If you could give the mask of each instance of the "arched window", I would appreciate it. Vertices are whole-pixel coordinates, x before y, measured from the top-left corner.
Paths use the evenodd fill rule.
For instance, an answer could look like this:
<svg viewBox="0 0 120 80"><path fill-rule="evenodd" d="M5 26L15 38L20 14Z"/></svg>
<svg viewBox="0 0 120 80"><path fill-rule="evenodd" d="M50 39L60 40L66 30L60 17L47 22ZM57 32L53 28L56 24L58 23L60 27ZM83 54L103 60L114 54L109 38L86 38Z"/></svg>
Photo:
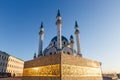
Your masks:
<svg viewBox="0 0 120 80"><path fill-rule="evenodd" d="M52 53L49 54L52 55Z"/></svg>
<svg viewBox="0 0 120 80"><path fill-rule="evenodd" d="M70 54L68 51L67 54Z"/></svg>
<svg viewBox="0 0 120 80"><path fill-rule="evenodd" d="M54 44L55 46L55 41Z"/></svg>
<svg viewBox="0 0 120 80"><path fill-rule="evenodd" d="M2 59L5 60L7 58L4 56L2 56Z"/></svg>
<svg viewBox="0 0 120 80"><path fill-rule="evenodd" d="M65 42L64 40L64 44L65 46Z"/></svg>

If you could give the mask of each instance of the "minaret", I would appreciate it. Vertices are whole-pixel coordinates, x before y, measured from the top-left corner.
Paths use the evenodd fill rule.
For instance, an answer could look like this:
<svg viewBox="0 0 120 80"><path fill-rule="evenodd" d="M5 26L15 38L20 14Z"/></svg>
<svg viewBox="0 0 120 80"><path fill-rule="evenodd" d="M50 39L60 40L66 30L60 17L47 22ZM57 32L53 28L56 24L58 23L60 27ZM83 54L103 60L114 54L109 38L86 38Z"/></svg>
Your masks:
<svg viewBox="0 0 120 80"><path fill-rule="evenodd" d="M40 35L39 42L39 43L38 56L38 57L43 56L44 56L43 52L42 51L43 45L44 33L44 29L42 21L41 24L39 35Z"/></svg>
<svg viewBox="0 0 120 80"><path fill-rule="evenodd" d="M74 52L74 39L72 35L70 37L70 46L72 50L73 54Z"/></svg>
<svg viewBox="0 0 120 80"><path fill-rule="evenodd" d="M61 36L62 32L61 33L62 25L62 19L61 21L62 18L60 14L60 10L59 9L56 17L57 21L56 20L57 30L57 49L60 50L62 49L62 40L61 38L62 34Z"/></svg>
<svg viewBox="0 0 120 80"><path fill-rule="evenodd" d="M77 49L77 53L81 58L82 56L80 48L80 34L79 27L77 23L77 21L75 21L75 29L76 41Z"/></svg>
<svg viewBox="0 0 120 80"><path fill-rule="evenodd" d="M36 57L36 53L34 53L34 58L33 56L34 60Z"/></svg>

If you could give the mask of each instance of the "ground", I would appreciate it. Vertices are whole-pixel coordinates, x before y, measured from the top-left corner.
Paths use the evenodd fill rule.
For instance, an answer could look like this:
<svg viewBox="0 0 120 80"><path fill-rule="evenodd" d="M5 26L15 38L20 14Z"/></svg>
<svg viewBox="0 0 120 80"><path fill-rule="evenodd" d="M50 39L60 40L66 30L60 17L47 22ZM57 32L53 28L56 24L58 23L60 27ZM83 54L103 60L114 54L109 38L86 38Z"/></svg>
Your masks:
<svg viewBox="0 0 120 80"><path fill-rule="evenodd" d="M23 80L20 78L0 78L0 80Z"/></svg>

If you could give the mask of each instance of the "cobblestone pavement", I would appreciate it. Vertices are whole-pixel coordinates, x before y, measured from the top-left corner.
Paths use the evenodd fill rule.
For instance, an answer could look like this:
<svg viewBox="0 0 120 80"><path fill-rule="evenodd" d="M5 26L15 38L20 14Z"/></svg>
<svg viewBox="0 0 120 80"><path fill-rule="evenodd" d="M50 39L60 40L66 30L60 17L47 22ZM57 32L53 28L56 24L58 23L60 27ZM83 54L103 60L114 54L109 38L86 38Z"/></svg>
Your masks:
<svg viewBox="0 0 120 80"><path fill-rule="evenodd" d="M23 80L20 78L0 78L0 80Z"/></svg>

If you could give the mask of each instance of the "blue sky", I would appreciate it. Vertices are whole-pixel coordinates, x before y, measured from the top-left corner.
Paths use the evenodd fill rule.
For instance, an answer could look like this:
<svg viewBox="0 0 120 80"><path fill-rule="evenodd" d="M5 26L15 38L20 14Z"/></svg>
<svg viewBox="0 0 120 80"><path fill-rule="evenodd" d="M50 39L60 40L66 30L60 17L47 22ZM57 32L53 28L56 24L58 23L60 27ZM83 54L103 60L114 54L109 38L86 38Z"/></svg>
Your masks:
<svg viewBox="0 0 120 80"><path fill-rule="evenodd" d="M60 9L61 11L62 19L63 23L62 30L62 34L68 38L69 39L70 34L73 34L75 39L74 30L74 26L75 20L77 20L80 28L80 42L82 53L84 57L102 62L102 71L104 72L109 71L115 71L120 72L120 0L51 0L53 1L47 0L0 0L0 50L4 51L12 55L20 58L24 60L29 60L33 58L33 54L38 52L38 49L39 35L38 35L41 22L42 20L44 23L45 32L44 45L44 49L48 45L50 41L56 34L56 24L55 26L57 10Z"/></svg>

